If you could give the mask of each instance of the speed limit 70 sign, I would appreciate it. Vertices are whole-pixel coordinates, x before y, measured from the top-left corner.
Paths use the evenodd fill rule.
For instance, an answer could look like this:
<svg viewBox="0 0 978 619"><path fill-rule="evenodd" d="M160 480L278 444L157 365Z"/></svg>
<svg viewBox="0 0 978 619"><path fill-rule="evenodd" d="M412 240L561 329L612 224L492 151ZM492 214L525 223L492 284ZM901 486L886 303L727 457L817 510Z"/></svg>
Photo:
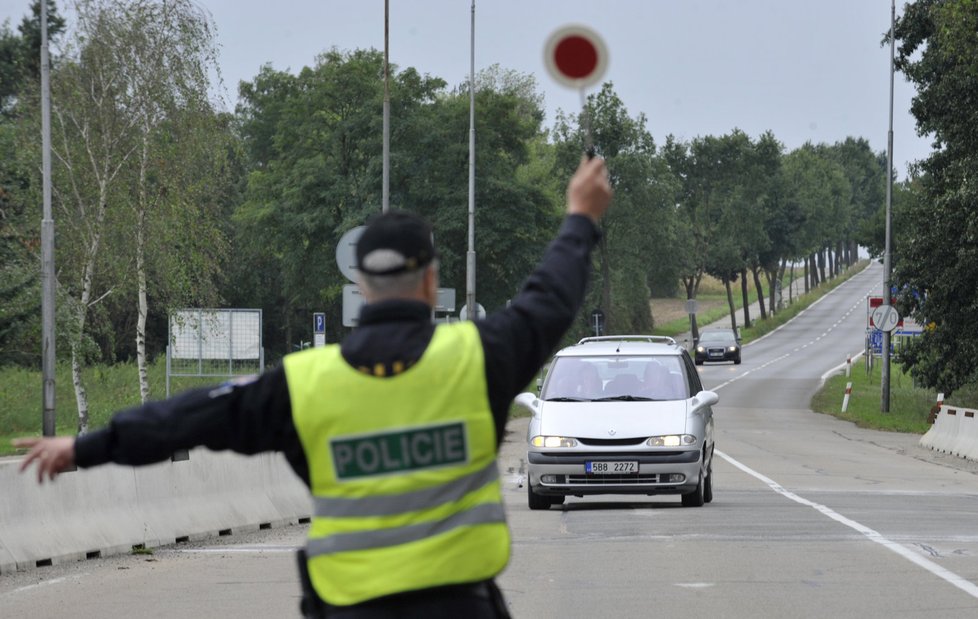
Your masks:
<svg viewBox="0 0 978 619"><path fill-rule="evenodd" d="M891 305L880 305L873 310L872 319L873 325L878 329L885 332L890 332L894 330L900 321L900 315L896 308Z"/></svg>

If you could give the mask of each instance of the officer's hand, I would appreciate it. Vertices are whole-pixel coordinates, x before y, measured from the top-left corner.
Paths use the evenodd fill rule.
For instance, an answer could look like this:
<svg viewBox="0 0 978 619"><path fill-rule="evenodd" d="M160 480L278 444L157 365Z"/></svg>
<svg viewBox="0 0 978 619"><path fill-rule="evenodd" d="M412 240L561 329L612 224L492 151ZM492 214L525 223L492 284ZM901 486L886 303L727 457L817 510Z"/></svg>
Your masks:
<svg viewBox="0 0 978 619"><path fill-rule="evenodd" d="M608 178L608 173L603 159L596 157L589 160L585 157L581 161L580 165L569 183L567 191L567 214L584 214L597 223L608 208L613 194Z"/></svg>
<svg viewBox="0 0 978 619"><path fill-rule="evenodd" d="M29 448L30 450L18 470L23 473L35 460L38 464L37 474L38 483L42 483L46 475L52 482L60 472L74 468L74 449L75 439L71 437L34 437L30 438L13 439L12 443L14 447L23 448Z"/></svg>

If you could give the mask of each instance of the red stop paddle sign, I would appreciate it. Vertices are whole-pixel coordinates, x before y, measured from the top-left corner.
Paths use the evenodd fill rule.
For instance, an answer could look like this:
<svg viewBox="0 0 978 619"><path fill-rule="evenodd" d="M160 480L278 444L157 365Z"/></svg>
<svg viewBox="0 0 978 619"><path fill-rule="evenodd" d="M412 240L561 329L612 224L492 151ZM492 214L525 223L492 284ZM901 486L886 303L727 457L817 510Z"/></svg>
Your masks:
<svg viewBox="0 0 978 619"><path fill-rule="evenodd" d="M576 88L583 88L600 82L607 68L608 62L608 51L603 41L592 29L579 25L568 25L554 32L547 41L544 52L544 59L548 70L553 78L564 85Z"/></svg>

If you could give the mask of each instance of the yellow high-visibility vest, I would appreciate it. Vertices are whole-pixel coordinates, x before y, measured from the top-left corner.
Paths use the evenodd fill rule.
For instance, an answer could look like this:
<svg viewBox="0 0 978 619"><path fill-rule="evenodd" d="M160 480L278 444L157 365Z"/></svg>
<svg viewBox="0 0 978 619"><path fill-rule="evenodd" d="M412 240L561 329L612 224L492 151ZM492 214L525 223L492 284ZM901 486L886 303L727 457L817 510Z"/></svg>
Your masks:
<svg viewBox="0 0 978 619"><path fill-rule="evenodd" d="M349 605L392 594L446 585L476 582L496 576L508 563L510 546L496 461L496 431L488 399L482 346L475 324L467 322L439 326L422 358L403 373L380 378L354 369L342 358L338 344L287 355L284 362L294 422L308 461L314 509L306 548L310 578L317 593L331 605Z"/></svg>

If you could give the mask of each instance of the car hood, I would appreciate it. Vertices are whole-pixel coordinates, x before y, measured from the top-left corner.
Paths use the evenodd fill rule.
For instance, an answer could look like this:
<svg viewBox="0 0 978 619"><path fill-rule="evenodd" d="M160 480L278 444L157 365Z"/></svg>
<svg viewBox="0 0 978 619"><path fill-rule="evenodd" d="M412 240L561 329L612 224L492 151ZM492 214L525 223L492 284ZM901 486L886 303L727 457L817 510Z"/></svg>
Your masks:
<svg viewBox="0 0 978 619"><path fill-rule="evenodd" d="M647 402L542 402L540 434L551 436L563 436L581 438L620 438L643 437L668 434L681 434L686 432L688 400Z"/></svg>

